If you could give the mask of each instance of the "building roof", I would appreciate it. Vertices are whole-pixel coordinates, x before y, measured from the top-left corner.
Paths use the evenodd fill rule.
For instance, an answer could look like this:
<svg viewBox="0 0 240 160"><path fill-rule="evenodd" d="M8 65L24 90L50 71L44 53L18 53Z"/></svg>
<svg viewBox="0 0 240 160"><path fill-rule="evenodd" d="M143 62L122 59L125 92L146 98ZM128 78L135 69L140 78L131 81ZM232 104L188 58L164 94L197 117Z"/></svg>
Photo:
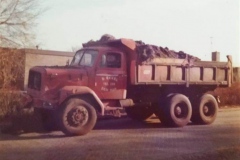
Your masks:
<svg viewBox="0 0 240 160"><path fill-rule="evenodd" d="M60 56L64 56L73 57L75 53L73 52L56 51L50 50L33 49L32 49L19 49L22 50L27 54L32 54L47 55Z"/></svg>

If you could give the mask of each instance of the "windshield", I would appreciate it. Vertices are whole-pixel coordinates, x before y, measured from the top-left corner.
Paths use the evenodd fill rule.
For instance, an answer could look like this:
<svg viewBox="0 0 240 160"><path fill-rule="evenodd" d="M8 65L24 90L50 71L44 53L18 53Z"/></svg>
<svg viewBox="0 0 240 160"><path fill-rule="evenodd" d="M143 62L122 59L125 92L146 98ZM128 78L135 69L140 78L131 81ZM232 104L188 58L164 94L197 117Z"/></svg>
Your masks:
<svg viewBox="0 0 240 160"><path fill-rule="evenodd" d="M71 66L89 66L89 67L93 66L94 63L98 53L98 51L92 50L81 50L77 52L76 53L71 63Z"/></svg>

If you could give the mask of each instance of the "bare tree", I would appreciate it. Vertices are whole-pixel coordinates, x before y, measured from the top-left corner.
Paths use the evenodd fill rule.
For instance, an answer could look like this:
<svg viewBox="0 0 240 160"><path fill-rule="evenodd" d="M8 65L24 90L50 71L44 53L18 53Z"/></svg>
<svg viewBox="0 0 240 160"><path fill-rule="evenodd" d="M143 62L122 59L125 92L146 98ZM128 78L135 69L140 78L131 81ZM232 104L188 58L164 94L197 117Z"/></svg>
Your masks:
<svg viewBox="0 0 240 160"><path fill-rule="evenodd" d="M32 40L34 40L34 34L33 29L36 24L35 20L39 15L41 13L38 2L40 0L0 0L0 46L5 47L26 47L31 45Z"/></svg>

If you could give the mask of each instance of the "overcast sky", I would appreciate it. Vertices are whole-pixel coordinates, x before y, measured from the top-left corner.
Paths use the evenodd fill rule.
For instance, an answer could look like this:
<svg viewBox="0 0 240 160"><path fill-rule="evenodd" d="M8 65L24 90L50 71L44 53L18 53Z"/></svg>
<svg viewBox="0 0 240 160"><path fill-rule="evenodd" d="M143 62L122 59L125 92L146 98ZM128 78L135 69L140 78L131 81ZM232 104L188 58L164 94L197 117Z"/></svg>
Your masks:
<svg viewBox="0 0 240 160"><path fill-rule="evenodd" d="M225 57L229 54L233 56L235 66L240 66L240 57L239 40L240 34L239 30L240 24L239 0L147 0L67 0L44 0L42 5L48 9L38 20L37 40L41 49L57 50L64 51L72 51L72 48L81 47L81 44L90 40L97 40L104 34L108 33L118 38L130 38L136 40L141 40L147 43L169 48L177 51L181 50L205 60L211 60L211 51L219 51L221 54L221 61L226 61Z"/></svg>

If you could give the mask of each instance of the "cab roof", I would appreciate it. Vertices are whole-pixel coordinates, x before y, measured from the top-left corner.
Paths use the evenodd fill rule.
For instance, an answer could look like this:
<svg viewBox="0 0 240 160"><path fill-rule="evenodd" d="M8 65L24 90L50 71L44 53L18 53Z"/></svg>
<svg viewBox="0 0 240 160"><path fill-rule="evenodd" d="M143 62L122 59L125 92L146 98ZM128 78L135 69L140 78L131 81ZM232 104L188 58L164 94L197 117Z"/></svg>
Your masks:
<svg viewBox="0 0 240 160"><path fill-rule="evenodd" d="M130 39L120 38L122 39L118 39L105 41L102 42L102 41L91 42L91 41L87 43L84 43L81 45L85 48L93 48L97 47L96 48L102 47L106 46L104 47L112 47L122 49L122 48L126 48L132 50L132 51L136 49L136 44L134 40Z"/></svg>

